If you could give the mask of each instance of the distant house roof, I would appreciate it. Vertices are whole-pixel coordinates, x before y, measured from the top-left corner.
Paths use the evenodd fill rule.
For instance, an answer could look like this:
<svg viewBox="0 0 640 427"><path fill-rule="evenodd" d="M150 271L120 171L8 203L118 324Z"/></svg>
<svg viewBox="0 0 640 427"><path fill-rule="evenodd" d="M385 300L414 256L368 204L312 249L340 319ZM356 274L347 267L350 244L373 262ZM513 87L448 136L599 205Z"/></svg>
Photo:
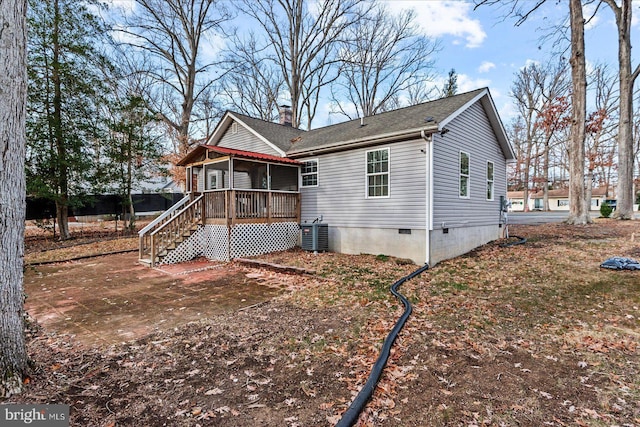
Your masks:
<svg viewBox="0 0 640 427"><path fill-rule="evenodd" d="M569 189L554 189L548 191L548 197L553 198L569 198ZM603 197L607 196L607 191L606 187L594 187L591 193L593 197ZM535 193L530 196L532 198L544 198L544 193L542 190ZM611 193L613 191L608 191Z"/></svg>
<svg viewBox="0 0 640 427"><path fill-rule="evenodd" d="M277 163L300 165L300 162L290 158L274 156L266 154L233 149L229 148L209 145L199 145L176 164L179 166L184 166L192 162L205 152L210 151L223 155L259 160Z"/></svg>
<svg viewBox="0 0 640 427"><path fill-rule="evenodd" d="M133 192L149 193L164 192L182 192L181 188L169 177L165 176L150 176L145 179L134 184Z"/></svg>
<svg viewBox="0 0 640 427"><path fill-rule="evenodd" d="M421 135L439 132L449 123L476 101L481 101L495 134L507 160L515 160L515 155L487 88L482 88L476 90L403 108L307 131L255 118L235 112L227 111L207 141L208 145L216 145L234 120L244 125L251 132L282 156L297 157L312 155L317 153L351 148L363 144L419 137Z"/></svg>
<svg viewBox="0 0 640 427"><path fill-rule="evenodd" d="M548 191L548 198L569 198L569 189L554 189ZM607 191L606 187L596 187L592 189L592 197L607 197ZM507 193L507 197L510 199L521 199L525 196L523 191L512 191ZM532 199L541 199L545 196L543 191L531 192L530 190L529 197ZM612 193L611 189L608 193Z"/></svg>

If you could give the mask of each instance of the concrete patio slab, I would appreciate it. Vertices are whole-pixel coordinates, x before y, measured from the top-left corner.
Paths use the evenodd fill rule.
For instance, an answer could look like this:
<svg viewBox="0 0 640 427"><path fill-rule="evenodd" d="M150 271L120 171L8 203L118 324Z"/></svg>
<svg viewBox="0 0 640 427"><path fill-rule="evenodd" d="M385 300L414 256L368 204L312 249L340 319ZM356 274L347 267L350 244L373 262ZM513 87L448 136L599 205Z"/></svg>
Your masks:
<svg viewBox="0 0 640 427"><path fill-rule="evenodd" d="M166 330L213 315L234 310L269 300L280 292L278 286L262 280L246 268L231 263L214 263L203 260L152 269L138 264L137 253L126 253L63 263L30 267L25 272L26 311L40 324L48 330L72 335L83 344L90 346L102 346L136 339L158 330Z"/></svg>

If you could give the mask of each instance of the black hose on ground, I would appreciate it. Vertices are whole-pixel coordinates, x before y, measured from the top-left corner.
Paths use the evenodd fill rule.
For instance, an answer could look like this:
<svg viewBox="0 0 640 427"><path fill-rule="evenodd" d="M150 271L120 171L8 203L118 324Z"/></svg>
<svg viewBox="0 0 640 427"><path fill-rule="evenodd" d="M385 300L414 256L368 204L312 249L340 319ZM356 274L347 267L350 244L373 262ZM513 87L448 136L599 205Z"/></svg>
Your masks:
<svg viewBox="0 0 640 427"><path fill-rule="evenodd" d="M518 240L514 242L506 243L499 246L503 247L509 247L523 244L527 242L527 239L523 237L514 235L511 235L510 238L514 238L518 239Z"/></svg>
<svg viewBox="0 0 640 427"><path fill-rule="evenodd" d="M395 282L390 288L391 293L403 303L405 310L403 314L396 323L394 327L385 340L378 358L373 366L368 379L350 406L342 416L336 427L350 427L354 425L362 411L371 397L381 376L390 354L391 347L412 311L412 307L409 301L401 294L397 292L397 288L405 282L415 277L425 271L430 267L426 263L424 266Z"/></svg>

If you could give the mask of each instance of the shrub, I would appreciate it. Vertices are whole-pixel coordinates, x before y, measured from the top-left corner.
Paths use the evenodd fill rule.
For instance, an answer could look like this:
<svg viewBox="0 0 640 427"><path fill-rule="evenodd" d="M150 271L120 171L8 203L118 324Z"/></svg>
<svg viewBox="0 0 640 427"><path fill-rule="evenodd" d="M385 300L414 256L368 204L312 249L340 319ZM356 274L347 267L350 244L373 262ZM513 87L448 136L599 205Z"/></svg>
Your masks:
<svg viewBox="0 0 640 427"><path fill-rule="evenodd" d="M609 218L613 210L613 209L607 202L603 202L601 205L600 209L600 213L603 218Z"/></svg>

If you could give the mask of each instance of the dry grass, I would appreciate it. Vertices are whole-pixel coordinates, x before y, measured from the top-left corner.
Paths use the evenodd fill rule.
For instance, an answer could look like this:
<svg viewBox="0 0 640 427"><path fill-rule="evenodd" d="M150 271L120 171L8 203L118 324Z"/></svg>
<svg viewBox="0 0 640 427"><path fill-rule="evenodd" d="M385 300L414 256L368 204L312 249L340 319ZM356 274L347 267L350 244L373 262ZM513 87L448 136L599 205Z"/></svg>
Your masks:
<svg viewBox="0 0 640 427"><path fill-rule="evenodd" d="M375 394L360 419L360 426L403 426L420 425L640 426L640 272L602 270L599 263L612 256L640 257L640 224L601 219L591 226L577 227L557 224L513 227L511 233L528 237L528 244L504 249L494 242L462 257L443 262L400 288L414 303L414 312L394 347L391 358ZM313 255L297 250L260 257L266 261L315 269L317 276L272 276L292 285L268 305L223 316L101 353L68 346L62 338L48 336L45 347L33 351L39 370L24 400L40 401L49 395L73 405L72 417L78 423L104 419L119 425L143 424L241 426L255 424L268 426L333 425L365 380L383 340L402 310L397 301L385 291L389 284L418 267L385 256L325 254ZM198 371L196 379L184 375Z"/></svg>

